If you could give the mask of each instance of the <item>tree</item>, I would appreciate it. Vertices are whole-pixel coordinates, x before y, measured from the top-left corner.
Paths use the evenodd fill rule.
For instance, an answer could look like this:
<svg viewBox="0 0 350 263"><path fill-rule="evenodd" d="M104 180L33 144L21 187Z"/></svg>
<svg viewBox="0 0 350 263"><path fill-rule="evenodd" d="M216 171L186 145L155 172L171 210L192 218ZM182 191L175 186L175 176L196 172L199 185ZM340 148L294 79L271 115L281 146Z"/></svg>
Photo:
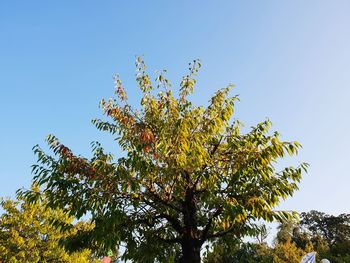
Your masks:
<svg viewBox="0 0 350 263"><path fill-rule="evenodd" d="M331 260L331 262L341 263L350 262L350 248L348 227L349 229L348 215L344 214L337 216L327 215L324 213L316 211L309 211L311 212L301 214L301 220L299 223L290 221L284 221L279 225L275 240L275 247L269 247L266 243L262 242L261 237L265 237L266 233L266 229L265 225L257 225L256 234L253 236L256 237L256 243L245 242L244 240L235 238L231 236L226 236L221 239L211 243L207 246L207 250L203 262L210 263L239 262L247 263L264 262L268 263L277 262L283 263L286 262L292 262L299 263L302 257L311 251L316 251L317 262L324 258Z"/></svg>
<svg viewBox="0 0 350 263"><path fill-rule="evenodd" d="M350 241L350 214L341 214L338 216L328 215L324 213L313 210L307 213L302 213L302 218L301 225L309 230L314 236L319 235L323 236L327 242L329 246L333 246L335 243L345 241Z"/></svg>
<svg viewBox="0 0 350 263"><path fill-rule="evenodd" d="M220 239L214 241L207 250L205 254L203 262L206 263L222 263L229 262L252 263L269 263L273 262L273 250L265 243L260 244L256 243L245 242L242 240L238 240L227 235Z"/></svg>
<svg viewBox="0 0 350 263"><path fill-rule="evenodd" d="M61 210L56 210L48 209L40 202L30 204L24 200L20 199L15 201L11 200L1 200L1 206L4 211L0 218L0 261L13 263L18 262L78 262L76 263L92 262L91 252L88 250L83 250L73 253L68 253L61 244L61 240L73 235L79 229L86 226L87 224L81 223L69 230L63 231L51 223L55 222L64 225L70 225L73 219Z"/></svg>
<svg viewBox="0 0 350 263"><path fill-rule="evenodd" d="M310 233L312 242L320 255L329 259L333 262L347 262L350 257L350 214L341 214L338 216L330 215L317 211L313 210L309 212L300 214L302 218L301 222L301 226L307 230Z"/></svg>
<svg viewBox="0 0 350 263"><path fill-rule="evenodd" d="M201 65L197 59L190 64L189 74L182 79L178 96L174 94L164 72L158 74L154 86L141 58L136 59L136 81L142 93L141 108L136 110L128 101L126 92L119 78L115 78L116 97L100 103L103 111L112 121L97 120L92 121L99 130L110 132L117 140L122 150L120 157L116 159L110 153L106 153L99 143L93 143L93 157L89 159L76 155L53 135L48 136L47 141L54 154L47 154L37 145L34 150L39 162L33 167L34 181L48 197L48 206L64 208L73 216L80 217L89 212L96 227L90 234L91 240L101 241L101 250L115 249L123 242L126 248L123 258L142 262L171 261L180 253L182 262L200 262L200 253L203 243L229 234L240 237L251 233L258 218L269 221L289 219L293 213L274 210L280 201L293 194L307 165L303 163L297 167L288 167L279 172L275 168L275 162L287 155L297 154L300 143L281 141L277 132L269 132L271 124L269 120L259 123L246 133L241 132L241 122L231 120L237 96L229 97L232 84L216 92L206 107L193 105L189 99L196 82L195 77ZM24 195L33 198L40 193L25 190Z"/></svg>
<svg viewBox="0 0 350 263"><path fill-rule="evenodd" d="M231 240L227 241L224 236L223 238L214 243L211 251L209 251L205 254L204 261L206 263L212 263L235 262L240 262L244 263L257 262L256 258L257 256L255 252L254 247L247 243L244 243L240 240L235 242Z"/></svg>
<svg viewBox="0 0 350 263"><path fill-rule="evenodd" d="M298 248L292 240L288 240L288 241L282 243L278 243L274 249L274 251L273 262L280 263L298 263L300 262L302 258L306 253L302 249Z"/></svg>
<svg viewBox="0 0 350 263"><path fill-rule="evenodd" d="M278 231L275 239L276 243L285 243L292 239L295 226L294 222L290 221L291 220L288 220L281 222L278 227Z"/></svg>
<svg viewBox="0 0 350 263"><path fill-rule="evenodd" d="M292 262L299 263L301 259L305 254L314 250L311 242L309 236L305 232L301 232L300 227L297 223L292 221L288 220L280 223L278 227L278 231L276 235L275 242L275 247L273 251L273 262L286 262L290 263Z"/></svg>

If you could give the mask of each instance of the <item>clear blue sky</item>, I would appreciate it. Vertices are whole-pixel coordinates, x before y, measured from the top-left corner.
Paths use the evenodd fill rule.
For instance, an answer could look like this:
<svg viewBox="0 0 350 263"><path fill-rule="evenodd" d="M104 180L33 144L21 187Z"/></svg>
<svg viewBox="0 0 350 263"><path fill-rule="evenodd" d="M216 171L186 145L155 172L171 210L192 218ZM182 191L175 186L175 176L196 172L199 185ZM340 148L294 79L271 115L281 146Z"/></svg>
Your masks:
<svg viewBox="0 0 350 263"><path fill-rule="evenodd" d="M130 97L136 102L138 94L134 80L134 55L143 54L151 72L166 67L174 85L178 84L182 75L186 73L187 63L195 58L200 58L204 66L200 73L195 101L204 104L215 91L229 83L237 84L236 93L240 94L241 101L237 106L237 115L248 127L269 117L285 140L299 140L305 148L291 163L305 161L311 164L309 173L305 176L297 193L283 204L283 208L304 211L314 209L336 214L344 212L350 213L350 180L349 176L350 150L349 130L350 126L350 1L346 0L240 1L31 1L3 0L0 4L0 128L1 145L0 150L0 196L13 196L17 188L29 186L31 180L30 167L35 161L31 148L37 143L44 145L45 136L52 132L78 153L89 154L89 142L100 139L109 149L113 149L113 139L97 131L90 123L91 118L102 116L98 106L99 99L113 95L112 73L119 73L129 91Z"/></svg>

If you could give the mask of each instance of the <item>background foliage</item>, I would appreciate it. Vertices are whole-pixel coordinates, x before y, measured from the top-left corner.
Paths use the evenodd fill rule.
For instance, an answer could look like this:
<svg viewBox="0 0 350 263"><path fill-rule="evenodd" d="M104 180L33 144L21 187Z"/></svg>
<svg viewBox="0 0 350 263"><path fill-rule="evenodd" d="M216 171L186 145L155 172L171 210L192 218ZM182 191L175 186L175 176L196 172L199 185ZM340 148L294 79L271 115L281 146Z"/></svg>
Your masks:
<svg viewBox="0 0 350 263"><path fill-rule="evenodd" d="M336 216L328 215L324 213L316 211L312 211L301 214L301 219L299 223L288 221L281 223L275 238L274 244L270 245L260 240L256 240L257 242L253 243L242 240L234 240L226 238L214 243L207 251L204 261L208 263L240 262L245 263L271 262L282 263L299 263L302 257L307 253L313 251L317 251L317 258L318 262L324 258L328 259L332 262L337 263L345 263L350 262L350 236L349 232L350 228L350 214L343 214Z"/></svg>
<svg viewBox="0 0 350 263"><path fill-rule="evenodd" d="M82 222L72 225L73 218L68 215L61 210L47 208L44 204L46 199L32 203L27 202L21 198L17 200L1 200L1 207L3 211L0 217L0 260L3 262L15 263L16 262L70 262L85 263L94 261L91 251L86 249L79 251L70 253L66 251L62 244L67 238L74 235L81 229L87 228L88 229L93 226Z"/></svg>

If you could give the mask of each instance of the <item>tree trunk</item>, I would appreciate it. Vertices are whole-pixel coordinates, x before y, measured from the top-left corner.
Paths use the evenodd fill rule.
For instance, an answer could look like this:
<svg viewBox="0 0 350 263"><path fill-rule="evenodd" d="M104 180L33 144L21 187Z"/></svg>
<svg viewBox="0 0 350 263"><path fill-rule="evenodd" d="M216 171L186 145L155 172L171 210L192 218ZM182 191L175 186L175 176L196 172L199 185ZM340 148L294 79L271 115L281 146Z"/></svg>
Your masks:
<svg viewBox="0 0 350 263"><path fill-rule="evenodd" d="M180 263L200 263L201 261L201 254L200 256L201 245L197 242L194 240L188 240L182 243L182 255L180 261Z"/></svg>
<svg viewBox="0 0 350 263"><path fill-rule="evenodd" d="M183 239L181 243L182 251L182 256L180 260L181 263L201 263L201 257L200 252L202 244L199 240L198 234L197 221L197 212L196 201L193 193L193 189L190 188L186 190L185 201L183 204L183 210L184 230L184 234Z"/></svg>

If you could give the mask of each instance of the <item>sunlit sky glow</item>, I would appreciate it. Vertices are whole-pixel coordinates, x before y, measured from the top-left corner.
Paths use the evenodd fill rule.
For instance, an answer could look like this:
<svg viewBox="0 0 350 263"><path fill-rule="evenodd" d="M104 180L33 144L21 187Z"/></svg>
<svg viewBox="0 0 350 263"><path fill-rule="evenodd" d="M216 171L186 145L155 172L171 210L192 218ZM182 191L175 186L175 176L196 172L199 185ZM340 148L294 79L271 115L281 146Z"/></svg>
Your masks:
<svg viewBox="0 0 350 263"><path fill-rule="evenodd" d="M36 161L31 149L36 144L45 145L44 140L49 133L53 133L76 152L84 155L89 154L90 141L99 140L109 149L118 154L111 137L96 130L90 122L92 118L102 116L97 104L101 98L107 98L113 94L112 73L119 73L128 91L130 99L136 104L139 99L134 78L134 55L145 54L145 60L152 74L158 69L168 68L168 75L175 88L186 71L188 62L197 58L201 59L203 65L193 99L198 103L206 104L211 95L219 88L231 83L237 85L233 93L240 94L241 101L236 105L236 116L248 127L268 117L285 140L297 140L304 146L300 155L285 164L305 161L310 164L310 171L304 178L297 193L282 204L282 208L300 211L315 209L334 214L350 213L349 149L350 107L350 0L240 1L28 1L5 0L0 2L0 115L1 119L0 176L0 196L13 196L17 188L29 186L31 179L30 166Z"/></svg>

